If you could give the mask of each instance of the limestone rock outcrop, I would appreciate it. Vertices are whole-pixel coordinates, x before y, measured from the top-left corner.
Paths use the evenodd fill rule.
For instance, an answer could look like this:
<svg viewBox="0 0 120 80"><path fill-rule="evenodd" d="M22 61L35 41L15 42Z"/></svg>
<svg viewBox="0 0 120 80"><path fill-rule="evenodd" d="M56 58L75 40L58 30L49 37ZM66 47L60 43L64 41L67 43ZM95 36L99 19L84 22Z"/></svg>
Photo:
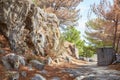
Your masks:
<svg viewBox="0 0 120 80"><path fill-rule="evenodd" d="M68 54L75 58L79 59L79 52L75 45L76 44L71 43L67 41L66 42L65 40L64 45L66 49Z"/></svg>
<svg viewBox="0 0 120 80"><path fill-rule="evenodd" d="M70 57L79 58L78 50L76 48L73 44L64 44L66 43L62 40L59 29L59 19L55 16L57 15L44 11L46 10L42 9L33 2L33 0L0 0L0 34L4 35L4 36L7 40L9 43L10 47L14 53L20 55L25 56L31 54L29 55L39 56L36 58L38 58L42 57L46 59L41 60L49 65L52 63L57 62L55 63L63 62L64 60L68 62L71 62L72 58ZM33 56L32 56L32 60L35 60L37 59L33 59Z"/></svg>
<svg viewBox="0 0 120 80"><path fill-rule="evenodd" d="M43 10L39 7L35 5L32 1L33 0L0 0L0 31L6 38L9 42L11 49L16 53L20 53L22 54L28 51L32 51L32 53L36 54L40 54L43 56L47 55L46 49L49 50L57 50L59 46L59 42L60 34L58 26L59 26L59 21L55 15L50 13L48 13Z"/></svg>

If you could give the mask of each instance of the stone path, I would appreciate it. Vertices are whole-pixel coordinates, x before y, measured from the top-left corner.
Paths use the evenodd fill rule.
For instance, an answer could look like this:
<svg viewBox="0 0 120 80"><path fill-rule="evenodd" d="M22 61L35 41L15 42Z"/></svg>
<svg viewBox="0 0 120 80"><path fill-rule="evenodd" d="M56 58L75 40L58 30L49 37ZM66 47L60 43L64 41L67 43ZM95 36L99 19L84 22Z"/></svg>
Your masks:
<svg viewBox="0 0 120 80"><path fill-rule="evenodd" d="M119 71L108 69L108 67L101 67L97 66L95 62L93 63L91 62L87 64L74 69L67 69L63 70L63 72L67 72L71 75L69 76L73 76L75 79L76 80L120 80L120 71Z"/></svg>

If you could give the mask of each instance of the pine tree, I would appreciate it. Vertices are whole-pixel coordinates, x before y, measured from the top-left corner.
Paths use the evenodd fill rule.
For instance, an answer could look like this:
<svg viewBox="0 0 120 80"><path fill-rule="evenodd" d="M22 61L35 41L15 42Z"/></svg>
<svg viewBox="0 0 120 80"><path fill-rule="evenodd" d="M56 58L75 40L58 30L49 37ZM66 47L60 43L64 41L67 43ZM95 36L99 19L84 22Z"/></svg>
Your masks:
<svg viewBox="0 0 120 80"><path fill-rule="evenodd" d="M106 23L107 22L102 19L98 18L95 19L91 20L86 23L87 30L85 32L86 36L85 37L90 43L92 45L96 47L97 47L112 46L112 42L113 38L112 40L113 36L113 33L109 31L109 27L106 27L105 25Z"/></svg>
<svg viewBox="0 0 120 80"><path fill-rule="evenodd" d="M113 33L113 36L112 41L113 39L112 44L113 48L117 51L115 52L118 52L118 49L120 40L119 36L120 38L120 30L117 29L120 29L120 24L119 26L120 20L120 1L118 0L114 0L112 5L108 0L100 0L100 2L101 3L92 5L91 9L92 11L97 17L102 19L106 21L108 23L103 25L106 26L104 25L108 25L106 27L110 26ZM110 29L109 27L108 29Z"/></svg>
<svg viewBox="0 0 120 80"><path fill-rule="evenodd" d="M80 31L79 31L74 27L68 27L64 33L63 34L65 40L75 44L79 51L79 54L80 56L89 57L93 56L94 51L93 50L91 46L87 46L85 45L85 41L80 38Z"/></svg>

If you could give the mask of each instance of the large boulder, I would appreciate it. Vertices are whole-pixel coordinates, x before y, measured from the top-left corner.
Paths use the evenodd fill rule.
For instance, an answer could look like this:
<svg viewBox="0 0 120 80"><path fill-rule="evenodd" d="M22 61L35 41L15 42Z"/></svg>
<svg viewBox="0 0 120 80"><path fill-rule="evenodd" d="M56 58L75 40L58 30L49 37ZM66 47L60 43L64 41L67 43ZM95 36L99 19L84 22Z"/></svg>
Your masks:
<svg viewBox="0 0 120 80"><path fill-rule="evenodd" d="M74 45L76 44L71 43L66 41L65 43L64 41L64 45L66 49L68 54L69 54L77 59L79 59L79 52L76 46Z"/></svg>
<svg viewBox="0 0 120 80"><path fill-rule="evenodd" d="M7 55L2 57L2 62L6 69L18 69L20 66L21 65L25 66L25 61L24 57L17 55L13 53L9 53L11 54L7 54Z"/></svg>

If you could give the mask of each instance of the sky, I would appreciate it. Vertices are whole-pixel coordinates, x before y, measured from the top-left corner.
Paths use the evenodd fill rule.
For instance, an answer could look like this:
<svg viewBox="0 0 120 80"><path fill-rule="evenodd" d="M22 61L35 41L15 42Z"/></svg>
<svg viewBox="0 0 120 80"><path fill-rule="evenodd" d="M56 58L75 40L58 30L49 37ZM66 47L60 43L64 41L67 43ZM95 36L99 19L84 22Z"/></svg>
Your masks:
<svg viewBox="0 0 120 80"><path fill-rule="evenodd" d="M93 3L97 4L101 1L99 0L83 0L83 2L81 2L77 8L80 8L80 15L83 16L79 19L78 24L79 22L79 26L75 27L81 32L81 36L83 36L80 38L84 39L83 35L86 35L84 34L85 28L85 24L88 20L87 16L88 18L87 14L88 15L89 8L90 10L90 5L95 4ZM95 15L92 15L91 18L95 18ZM108 0L111 1L113 0Z"/></svg>

